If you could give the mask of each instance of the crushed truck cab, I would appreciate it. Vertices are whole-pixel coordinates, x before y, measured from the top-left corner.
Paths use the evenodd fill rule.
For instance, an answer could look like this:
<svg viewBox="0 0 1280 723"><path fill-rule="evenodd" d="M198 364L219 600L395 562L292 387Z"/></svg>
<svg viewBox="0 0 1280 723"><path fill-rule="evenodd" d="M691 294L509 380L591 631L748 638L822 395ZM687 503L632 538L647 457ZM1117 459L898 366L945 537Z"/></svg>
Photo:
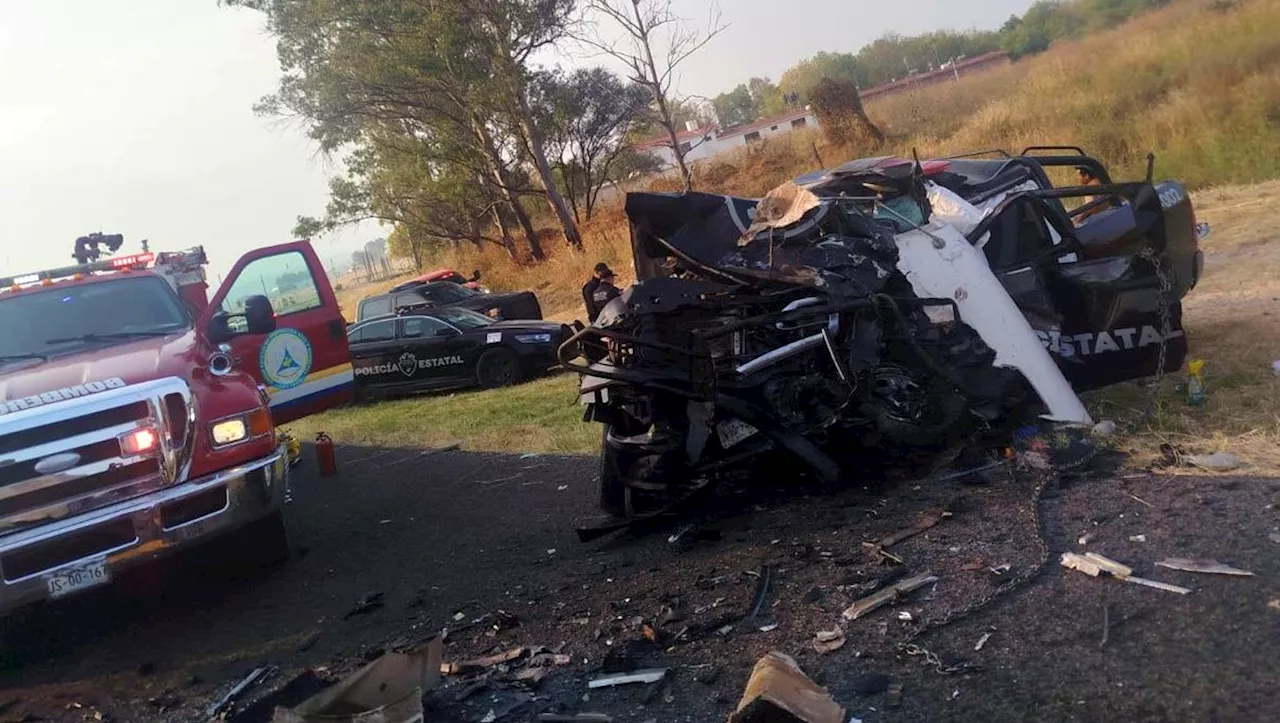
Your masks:
<svg viewBox="0 0 1280 723"><path fill-rule="evenodd" d="M106 257L95 248L83 249L77 242L77 265L0 280L0 611L101 586L128 567L235 533L248 534L264 556L281 557L287 550L283 510L289 478L287 454L276 433L277 425L349 400L352 378L341 312L319 259L306 240L255 250L241 258L211 300L207 298L204 250Z"/></svg>

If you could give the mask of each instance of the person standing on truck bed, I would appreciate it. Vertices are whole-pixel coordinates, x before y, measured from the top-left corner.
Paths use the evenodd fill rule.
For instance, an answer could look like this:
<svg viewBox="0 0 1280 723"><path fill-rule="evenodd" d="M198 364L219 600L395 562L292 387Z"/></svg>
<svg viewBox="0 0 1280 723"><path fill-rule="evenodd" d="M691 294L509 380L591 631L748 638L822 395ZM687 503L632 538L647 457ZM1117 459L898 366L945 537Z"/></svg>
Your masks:
<svg viewBox="0 0 1280 723"><path fill-rule="evenodd" d="M592 276L582 288L582 294L589 322L594 322L598 316L599 312L603 305L595 303L595 293L606 275L612 277L613 273L605 263L601 262L595 265Z"/></svg>

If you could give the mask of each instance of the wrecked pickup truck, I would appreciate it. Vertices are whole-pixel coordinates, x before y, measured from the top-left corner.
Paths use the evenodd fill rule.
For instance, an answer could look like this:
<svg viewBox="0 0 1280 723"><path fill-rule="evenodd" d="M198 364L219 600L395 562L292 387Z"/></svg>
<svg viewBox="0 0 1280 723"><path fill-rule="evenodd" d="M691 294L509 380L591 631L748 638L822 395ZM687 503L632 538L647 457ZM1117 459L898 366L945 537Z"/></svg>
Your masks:
<svg viewBox="0 0 1280 723"><path fill-rule="evenodd" d="M662 509L707 486L718 473L737 468L764 469L775 458L790 472L797 462L826 483L857 479L882 466L924 472L952 462L964 449L1007 439L1012 430L1037 416L1060 423L1091 423L1076 391L1179 369L1187 352L1179 299L1194 286L1202 268L1197 226L1186 191L1177 183L1140 182L1112 183L1103 165L1075 148L920 162L894 158L867 159L796 179L759 200L704 194L629 193L626 203L638 281L561 348L561 364L580 373L586 420L603 423L599 505L610 514L630 517ZM1058 167L1085 169L1097 184L1055 188L1048 175Z"/></svg>

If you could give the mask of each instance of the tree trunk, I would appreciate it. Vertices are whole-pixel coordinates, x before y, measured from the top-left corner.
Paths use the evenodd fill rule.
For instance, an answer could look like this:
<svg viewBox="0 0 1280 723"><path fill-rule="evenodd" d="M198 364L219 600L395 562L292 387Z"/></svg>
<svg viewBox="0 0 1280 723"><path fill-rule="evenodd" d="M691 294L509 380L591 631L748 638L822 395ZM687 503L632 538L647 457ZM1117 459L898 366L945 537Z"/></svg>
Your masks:
<svg viewBox="0 0 1280 723"><path fill-rule="evenodd" d="M511 206L519 224L525 233L531 256L535 261L545 260L545 254L541 248L540 241L530 219L519 203L519 197L512 186L510 178L492 135L482 119L473 114L471 118L473 130L481 140L493 176L499 191Z"/></svg>
<svg viewBox="0 0 1280 723"><path fill-rule="evenodd" d="M496 189L480 174L478 179L482 186L487 189L485 196L489 204L490 213L493 219L495 226L499 231L502 246L512 260L517 259L514 241L511 237L506 219L501 211L500 204L501 189Z"/></svg>
<svg viewBox="0 0 1280 723"><path fill-rule="evenodd" d="M518 102L521 113L519 121L522 130L541 185L546 194L548 204L562 226L568 244L577 251L583 251L583 243L576 223L569 211L566 203L555 184L551 169L544 150L541 135L532 120L532 112L525 97L517 90L519 95Z"/></svg>
<svg viewBox="0 0 1280 723"><path fill-rule="evenodd" d="M658 72L651 47L650 31L641 14L641 4L635 1L634 6L636 27L639 31L641 42L645 52L647 64L647 74L652 83L653 94L659 111L660 123L668 133L672 151L681 176L684 192L688 193L693 189L691 172L685 160L684 153L681 149L674 120L662 88L662 79Z"/></svg>

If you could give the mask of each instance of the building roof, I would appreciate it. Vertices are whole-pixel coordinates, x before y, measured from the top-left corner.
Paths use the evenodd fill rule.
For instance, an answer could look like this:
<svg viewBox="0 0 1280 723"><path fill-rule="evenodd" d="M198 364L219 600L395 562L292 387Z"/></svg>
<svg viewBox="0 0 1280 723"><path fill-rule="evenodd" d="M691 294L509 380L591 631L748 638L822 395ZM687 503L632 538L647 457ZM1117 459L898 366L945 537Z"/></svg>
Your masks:
<svg viewBox="0 0 1280 723"><path fill-rule="evenodd" d="M688 130L678 131L676 135L678 143L691 142L704 138L708 135L715 135L719 126L709 125L692 131ZM664 132L634 145L635 150L650 150L662 147L670 147L670 137Z"/></svg>
<svg viewBox="0 0 1280 723"><path fill-rule="evenodd" d="M749 123L743 124L725 129L719 134L720 138L746 134L809 116L812 112L806 108L796 108L781 114Z"/></svg>
<svg viewBox="0 0 1280 723"><path fill-rule="evenodd" d="M973 67L984 65L999 61L1010 61L1010 56L1005 51L994 51L955 62L954 66L948 66L935 70L917 74L861 91L860 95L864 100L907 87L914 85L944 78Z"/></svg>

